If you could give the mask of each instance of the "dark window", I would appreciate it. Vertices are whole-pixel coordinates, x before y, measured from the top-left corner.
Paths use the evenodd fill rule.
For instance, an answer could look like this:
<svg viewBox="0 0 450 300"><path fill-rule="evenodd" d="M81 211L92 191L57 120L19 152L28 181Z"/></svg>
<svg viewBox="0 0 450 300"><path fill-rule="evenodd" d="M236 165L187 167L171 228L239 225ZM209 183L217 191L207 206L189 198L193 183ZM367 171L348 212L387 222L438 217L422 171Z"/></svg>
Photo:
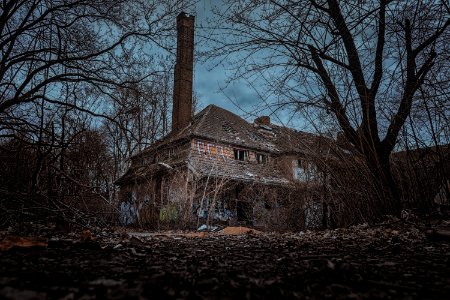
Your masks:
<svg viewBox="0 0 450 300"><path fill-rule="evenodd" d="M237 213L237 220L239 221L248 222L251 216L251 209L248 203L240 201L237 201L236 205Z"/></svg>
<svg viewBox="0 0 450 300"><path fill-rule="evenodd" d="M236 160L244 161L248 160L249 152L250 151L246 150L234 149L234 156Z"/></svg>
<svg viewBox="0 0 450 300"><path fill-rule="evenodd" d="M259 164L263 164L267 163L267 155L266 155L260 153L256 153L256 157L257 161Z"/></svg>
<svg viewBox="0 0 450 300"><path fill-rule="evenodd" d="M165 203L167 203L169 197L170 189L170 183L169 176L168 178L167 176L163 178L161 182L162 202Z"/></svg>

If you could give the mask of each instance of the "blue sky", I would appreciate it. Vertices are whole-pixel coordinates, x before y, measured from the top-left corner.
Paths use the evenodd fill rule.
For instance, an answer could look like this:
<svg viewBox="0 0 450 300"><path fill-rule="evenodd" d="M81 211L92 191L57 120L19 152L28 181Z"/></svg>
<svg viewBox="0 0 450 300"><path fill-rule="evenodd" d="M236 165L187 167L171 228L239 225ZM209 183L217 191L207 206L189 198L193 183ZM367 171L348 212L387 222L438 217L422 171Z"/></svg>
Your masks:
<svg viewBox="0 0 450 300"><path fill-rule="evenodd" d="M222 65L218 59L210 59L206 61L201 57L194 57L194 95L198 98L197 112L210 104L214 104L230 111L238 115L251 122L256 117L264 115L270 115L271 121L276 124L291 127L296 129L309 131L311 129L306 121L298 113L293 117L293 112L289 110L277 111L276 115L269 109L265 103L275 103L278 101L273 96L266 94L259 94L254 90L264 87L267 83L263 80L259 80L255 77L252 78L252 88L245 79L235 80L227 84L227 79L234 73L227 66L225 61ZM195 16L195 42L196 52L206 49L205 40L201 38L208 34L208 28L212 27L217 24L210 24L210 20L213 16L212 9L213 5L221 8L226 7L221 0L200 0L197 4L194 10L186 12Z"/></svg>
<svg viewBox="0 0 450 300"><path fill-rule="evenodd" d="M218 64L217 60L210 60L205 62L202 58L195 58L194 73L194 93L199 100L198 109L201 109L210 104L214 104L229 110L251 121L253 117L251 115L257 110L259 115L265 114L263 112L259 113L261 109L261 100L256 92L250 88L245 80L237 80L227 85L226 82L232 71L227 69L223 64ZM220 5L221 0L200 0L196 7L196 11L188 12L196 16L196 30L195 34L196 40L196 50L200 50L206 45L201 45L200 36L206 34L204 27L209 27L208 20L212 15L212 5Z"/></svg>

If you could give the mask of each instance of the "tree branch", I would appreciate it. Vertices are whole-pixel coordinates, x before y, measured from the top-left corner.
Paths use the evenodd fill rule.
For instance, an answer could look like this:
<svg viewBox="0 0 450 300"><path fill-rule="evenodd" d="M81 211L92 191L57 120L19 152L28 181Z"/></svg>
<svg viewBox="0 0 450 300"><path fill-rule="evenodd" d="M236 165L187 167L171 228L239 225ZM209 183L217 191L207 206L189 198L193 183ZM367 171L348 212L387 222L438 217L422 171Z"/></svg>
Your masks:
<svg viewBox="0 0 450 300"><path fill-rule="evenodd" d="M386 6L386 2L383 0L381 0L380 5L378 29L377 44L375 58L375 68L373 81L370 90L371 97L375 97L379 87L381 80L383 72L383 51L385 43L385 30L386 26L385 22Z"/></svg>
<svg viewBox="0 0 450 300"><path fill-rule="evenodd" d="M309 48L314 62L318 70L318 74L322 80L327 90L328 95L331 100L330 107L335 115L340 125L349 141L355 145L357 145L357 138L356 132L351 125L346 114L345 110L342 105L339 99L339 95L333 83L321 61L319 55L314 47L310 45Z"/></svg>

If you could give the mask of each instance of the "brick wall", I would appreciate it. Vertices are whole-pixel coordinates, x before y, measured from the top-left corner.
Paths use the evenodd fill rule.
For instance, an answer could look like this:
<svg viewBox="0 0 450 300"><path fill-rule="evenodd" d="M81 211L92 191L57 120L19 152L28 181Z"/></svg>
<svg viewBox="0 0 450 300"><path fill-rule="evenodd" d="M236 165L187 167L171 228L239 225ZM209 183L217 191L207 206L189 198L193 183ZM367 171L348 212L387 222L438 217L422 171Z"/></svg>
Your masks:
<svg viewBox="0 0 450 300"><path fill-rule="evenodd" d="M189 16L184 13L180 13L177 18L177 30L178 34L177 39L177 57L174 74L174 88L173 101L172 124L172 131L175 132L185 127L189 124L192 117L192 92L193 70L194 29L195 16Z"/></svg>

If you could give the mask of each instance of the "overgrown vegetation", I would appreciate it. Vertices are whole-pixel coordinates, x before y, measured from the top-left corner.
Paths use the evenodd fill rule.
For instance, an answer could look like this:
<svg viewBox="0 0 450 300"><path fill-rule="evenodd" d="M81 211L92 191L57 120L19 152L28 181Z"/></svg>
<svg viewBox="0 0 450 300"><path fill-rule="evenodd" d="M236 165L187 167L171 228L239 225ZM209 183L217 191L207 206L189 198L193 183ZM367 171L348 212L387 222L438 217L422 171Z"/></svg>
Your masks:
<svg viewBox="0 0 450 300"><path fill-rule="evenodd" d="M450 10L446 1L341 1L333 0L307 1L249 0L235 1L229 0L215 10L214 29L207 38L211 48L206 52L209 56L227 63L235 72L235 78L245 78L266 104L263 108L275 113L281 109L288 111L294 118L300 116L312 122L313 128L336 135L337 130L356 156L364 161L364 167L380 201L376 203L369 199L367 205L376 215L393 214L399 216L403 207L401 189L396 183L391 166L392 154L397 149L419 145L436 146L449 143L448 93L449 89L448 70ZM403 146L398 140L405 140Z"/></svg>
<svg viewBox="0 0 450 300"><path fill-rule="evenodd" d="M266 79L267 84L258 88L280 100L263 107L275 110L280 107L313 120L317 133L336 138L339 131L338 146L329 157L314 154L312 148L308 159L319 168L320 180L297 185L292 190L256 185L239 186L243 201L234 205L232 213L244 212L241 219L268 230L302 230L310 210L321 212L313 218L314 226L343 227L362 222L376 222L388 214L400 215L403 209L413 210L416 215L444 214L449 205L450 152L449 83L449 8L445 1L331 1L248 1L229 1L228 10L217 11L220 39L209 36L218 48L211 55L232 58L238 77ZM189 1L46 1L11 1L2 1L0 16L0 206L0 226L30 222L66 222L87 226L91 224L116 224L119 220L120 205L115 180L127 170L129 158L168 133L171 92L171 68L173 60L160 54L173 48L175 15L190 5ZM226 194L240 184L225 178L196 178L190 182L184 176L173 176L171 184L180 188L170 190L164 203L156 203L155 199L133 198L129 208L139 215L136 224L141 226L195 228L201 224L214 225L214 215L233 199Z"/></svg>

